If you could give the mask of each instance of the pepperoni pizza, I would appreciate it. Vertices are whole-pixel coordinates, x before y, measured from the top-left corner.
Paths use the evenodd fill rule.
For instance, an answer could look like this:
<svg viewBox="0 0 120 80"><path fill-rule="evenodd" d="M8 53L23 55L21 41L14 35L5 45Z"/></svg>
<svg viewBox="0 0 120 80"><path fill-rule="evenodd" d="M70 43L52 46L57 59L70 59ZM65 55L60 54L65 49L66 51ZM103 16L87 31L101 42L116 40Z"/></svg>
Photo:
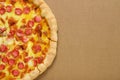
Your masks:
<svg viewBox="0 0 120 80"><path fill-rule="evenodd" d="M42 73L50 66L54 59L56 54L57 40L57 25L56 20L50 9L44 1L45 0L0 0L0 80L32 80Z"/></svg>

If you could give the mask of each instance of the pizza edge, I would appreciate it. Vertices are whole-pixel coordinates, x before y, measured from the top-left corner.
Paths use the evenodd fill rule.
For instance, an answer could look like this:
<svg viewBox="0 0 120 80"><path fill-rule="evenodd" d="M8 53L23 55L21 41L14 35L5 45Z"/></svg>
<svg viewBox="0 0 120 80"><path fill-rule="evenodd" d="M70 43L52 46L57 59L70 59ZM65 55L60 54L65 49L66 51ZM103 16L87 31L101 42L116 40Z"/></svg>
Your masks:
<svg viewBox="0 0 120 80"><path fill-rule="evenodd" d="M33 3L39 6L42 12L41 11L41 15L47 19L49 26L51 30L51 31L50 46L48 50L48 52L45 59L44 59L43 63L38 65L38 67L34 68L36 69L30 72L31 73L25 74L25 76L21 79L24 80L32 80L36 78L40 75L52 64L54 59L56 55L57 43L58 38L57 37L57 31L58 31L56 18L55 17L51 10L44 0L33 0Z"/></svg>

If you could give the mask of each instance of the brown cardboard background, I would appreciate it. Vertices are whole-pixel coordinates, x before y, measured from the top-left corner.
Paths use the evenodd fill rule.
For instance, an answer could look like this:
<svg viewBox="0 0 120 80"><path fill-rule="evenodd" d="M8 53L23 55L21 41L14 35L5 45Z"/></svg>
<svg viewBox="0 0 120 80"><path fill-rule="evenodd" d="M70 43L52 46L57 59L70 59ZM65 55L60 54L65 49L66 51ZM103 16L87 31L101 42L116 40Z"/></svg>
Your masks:
<svg viewBox="0 0 120 80"><path fill-rule="evenodd" d="M119 77L120 71L120 0L46 0L46 1L51 8L55 15L58 21L59 33L58 50L56 59L53 65L41 76L36 79L37 80L120 80L120 75Z"/></svg>

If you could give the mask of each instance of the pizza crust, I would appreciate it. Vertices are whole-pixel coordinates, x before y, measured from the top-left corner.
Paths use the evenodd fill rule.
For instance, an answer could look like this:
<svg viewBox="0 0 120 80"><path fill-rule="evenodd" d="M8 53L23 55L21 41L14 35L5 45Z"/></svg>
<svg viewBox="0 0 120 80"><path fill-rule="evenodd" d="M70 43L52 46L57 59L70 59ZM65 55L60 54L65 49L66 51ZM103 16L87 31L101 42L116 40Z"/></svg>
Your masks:
<svg viewBox="0 0 120 80"><path fill-rule="evenodd" d="M57 43L58 38L57 37L57 29L58 31L56 19L51 10L48 6L44 1L45 0L28 0L31 1L35 4L39 6L42 12L41 11L41 15L47 19L51 32L50 43L50 47L47 54L45 59L44 59L43 63L38 65L38 67L34 68L36 69L30 72L30 73L25 75L22 80L33 80L34 79L44 72L52 63L56 55Z"/></svg>
<svg viewBox="0 0 120 80"><path fill-rule="evenodd" d="M25 75L22 80L32 80L32 79L29 74L25 74Z"/></svg>
<svg viewBox="0 0 120 80"><path fill-rule="evenodd" d="M51 41L50 47L48 52L44 61L44 64L48 67L51 65L56 55L56 45L57 47L56 42L53 42Z"/></svg>
<svg viewBox="0 0 120 80"><path fill-rule="evenodd" d="M40 7L42 10L41 15L46 18L50 27L51 31L51 40L56 41L57 41L57 29L58 31L56 19L54 15L53 14L50 9L44 1L42 0L39 0L40 1L41 1L40 6ZM38 1L36 0L34 0L36 1Z"/></svg>

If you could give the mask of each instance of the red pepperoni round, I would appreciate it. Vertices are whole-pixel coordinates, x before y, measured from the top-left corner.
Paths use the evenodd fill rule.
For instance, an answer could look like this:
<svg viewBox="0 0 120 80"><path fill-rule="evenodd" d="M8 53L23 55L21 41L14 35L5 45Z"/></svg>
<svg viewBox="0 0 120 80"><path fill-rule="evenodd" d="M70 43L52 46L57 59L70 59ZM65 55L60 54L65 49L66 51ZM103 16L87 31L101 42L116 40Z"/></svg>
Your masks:
<svg viewBox="0 0 120 80"><path fill-rule="evenodd" d="M37 60L37 61L39 64L42 63L42 62L44 58L41 56L42 57L38 57Z"/></svg>
<svg viewBox="0 0 120 80"><path fill-rule="evenodd" d="M28 35L32 34L32 29L30 28L26 28L25 30L25 34Z"/></svg>
<svg viewBox="0 0 120 80"><path fill-rule="evenodd" d="M25 14L28 14L30 11L30 9L27 5L23 10Z"/></svg>
<svg viewBox="0 0 120 80"><path fill-rule="evenodd" d="M35 16L34 18L35 22L40 22L41 20L41 16Z"/></svg>
<svg viewBox="0 0 120 80"><path fill-rule="evenodd" d="M25 67L23 63L21 61L19 64L18 62L18 67L19 69L23 69Z"/></svg>
<svg viewBox="0 0 120 80"><path fill-rule="evenodd" d="M34 22L35 21L32 20L28 21L27 25L30 27L33 27L34 26Z"/></svg>
<svg viewBox="0 0 120 80"><path fill-rule="evenodd" d="M19 56L19 51L17 50L13 50L12 53L13 57L15 58Z"/></svg>
<svg viewBox="0 0 120 80"><path fill-rule="evenodd" d="M5 8L0 8L0 14L2 15L6 12Z"/></svg>
<svg viewBox="0 0 120 80"><path fill-rule="evenodd" d="M0 52L6 52L8 49L6 45L2 44L1 46L0 44Z"/></svg>
<svg viewBox="0 0 120 80"><path fill-rule="evenodd" d="M17 36L20 37L24 36L24 34L22 30L20 29L18 29L16 33Z"/></svg>
<svg viewBox="0 0 120 80"><path fill-rule="evenodd" d="M35 29L36 32L40 32L40 31L42 28L43 27L39 24L38 24Z"/></svg>
<svg viewBox="0 0 120 80"><path fill-rule="evenodd" d="M37 66L37 60L34 60L34 66Z"/></svg>
<svg viewBox="0 0 120 80"><path fill-rule="evenodd" d="M15 30L10 30L11 35L14 35L15 34Z"/></svg>
<svg viewBox="0 0 120 80"><path fill-rule="evenodd" d="M28 57L24 59L24 62L28 62L31 58L32 60L32 57Z"/></svg>
<svg viewBox="0 0 120 80"><path fill-rule="evenodd" d="M20 8L16 8L15 11L16 16L17 15L21 15L22 14L22 10Z"/></svg>
<svg viewBox="0 0 120 80"><path fill-rule="evenodd" d="M11 66L15 64L15 60L13 59L9 59L8 62L10 66L11 64Z"/></svg>
<svg viewBox="0 0 120 80"><path fill-rule="evenodd" d="M12 10L12 6L8 5L7 7L6 5L6 10L7 12L11 12Z"/></svg>
<svg viewBox="0 0 120 80"><path fill-rule="evenodd" d="M8 63L8 61L7 57L3 57L2 60L4 63Z"/></svg>
<svg viewBox="0 0 120 80"><path fill-rule="evenodd" d="M24 41L24 43L28 42L29 39L25 36L24 35L21 39L23 43Z"/></svg>
<svg viewBox="0 0 120 80"><path fill-rule="evenodd" d="M18 76L19 75L19 71L17 70L13 70L12 73L14 76Z"/></svg>
<svg viewBox="0 0 120 80"><path fill-rule="evenodd" d="M9 35L8 33L8 37L13 37L15 33L15 30L10 30Z"/></svg>
<svg viewBox="0 0 120 80"><path fill-rule="evenodd" d="M35 51L33 52L37 52L41 51L41 46L39 45L35 45L31 48Z"/></svg>
<svg viewBox="0 0 120 80"><path fill-rule="evenodd" d="M0 65L0 70L4 70L5 69L5 65L1 64Z"/></svg>
<svg viewBox="0 0 120 80"><path fill-rule="evenodd" d="M0 28L0 33L4 33L2 32L6 31L6 28Z"/></svg>

